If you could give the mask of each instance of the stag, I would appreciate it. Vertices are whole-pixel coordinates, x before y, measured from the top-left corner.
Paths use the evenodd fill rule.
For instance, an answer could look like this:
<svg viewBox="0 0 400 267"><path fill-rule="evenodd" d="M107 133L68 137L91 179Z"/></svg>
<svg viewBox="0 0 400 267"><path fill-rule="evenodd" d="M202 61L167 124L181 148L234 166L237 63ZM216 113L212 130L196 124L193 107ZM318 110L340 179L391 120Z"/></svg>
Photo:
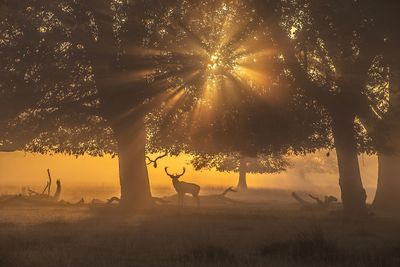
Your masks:
<svg viewBox="0 0 400 267"><path fill-rule="evenodd" d="M196 184L179 181L179 178L185 174L185 168L183 168L183 172L180 174L172 174L168 173L168 167L165 167L165 171L166 173L172 180L173 185L178 195L178 200L180 205L183 205L184 197L187 194L191 194L194 199L196 200L198 207L200 204L199 194L200 190L200 186Z"/></svg>

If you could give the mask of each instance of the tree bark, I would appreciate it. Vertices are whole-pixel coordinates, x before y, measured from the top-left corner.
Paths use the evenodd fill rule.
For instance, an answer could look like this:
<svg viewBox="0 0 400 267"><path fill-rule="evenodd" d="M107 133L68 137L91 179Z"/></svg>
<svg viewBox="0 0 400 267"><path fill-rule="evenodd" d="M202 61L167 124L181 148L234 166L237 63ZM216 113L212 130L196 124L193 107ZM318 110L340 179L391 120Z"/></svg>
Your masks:
<svg viewBox="0 0 400 267"><path fill-rule="evenodd" d="M247 174L246 167L246 162L244 158L241 158L239 162L239 179L238 184L237 186L238 190L244 191L248 189L246 176Z"/></svg>
<svg viewBox="0 0 400 267"><path fill-rule="evenodd" d="M119 172L121 191L120 203L122 207L132 210L145 209L151 205L152 201L149 180L145 158L146 133L144 121L144 113L141 109L143 101L147 95L145 79L141 80L133 79L128 83L118 81L122 75L132 71L123 59L125 55L117 44L112 23L97 23L103 21L101 12L92 12L96 22L98 37L96 41L85 40L85 46L92 65L95 82L100 104L99 114L109 122L114 132L117 143L117 148L119 163ZM94 1L96 5L92 7L96 10L109 10L111 7L109 1ZM77 42L81 41L82 36L76 36ZM135 36L134 40L140 42L141 38Z"/></svg>
<svg viewBox="0 0 400 267"><path fill-rule="evenodd" d="M332 117L333 123L333 132L337 156L339 171L339 181L344 212L349 215L363 215L367 213L366 202L366 193L363 187L359 166L358 159L357 146L355 137L354 122L354 116L350 116L346 114L341 114Z"/></svg>
<svg viewBox="0 0 400 267"><path fill-rule="evenodd" d="M377 189L373 204L374 209L382 211L400 211L400 156L380 154L378 157L378 180Z"/></svg>
<svg viewBox="0 0 400 267"><path fill-rule="evenodd" d="M121 191L121 200L120 204L125 208L135 210L148 208L152 203L150 187L148 173L145 158L146 133L143 118L134 123L136 125L127 125L123 128L121 127L114 129L117 138L118 146L119 172Z"/></svg>

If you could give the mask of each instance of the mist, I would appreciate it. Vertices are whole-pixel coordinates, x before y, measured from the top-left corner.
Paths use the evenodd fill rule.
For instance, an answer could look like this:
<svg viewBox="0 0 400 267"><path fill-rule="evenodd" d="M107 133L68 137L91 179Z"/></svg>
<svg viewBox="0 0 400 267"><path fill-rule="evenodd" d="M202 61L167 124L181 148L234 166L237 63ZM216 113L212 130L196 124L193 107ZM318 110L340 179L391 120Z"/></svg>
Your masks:
<svg viewBox="0 0 400 267"><path fill-rule="evenodd" d="M349 267L362 266L400 266L400 34L398 23L400 1L298 0L137 0L0 0L0 266L35 267L98 267L315 266Z"/></svg>
<svg viewBox="0 0 400 267"><path fill-rule="evenodd" d="M118 160L109 156L103 157L95 157L85 156L79 157L59 155L44 155L20 152L13 153L0 153L0 194L15 194L20 193L22 187L28 187L40 189L44 187L47 177L46 170L50 169L56 179L61 179L64 186L64 199L70 201L78 200L83 197L89 200L96 198L104 199L119 195ZM337 182L338 176L338 171L335 164L336 158L334 154L327 159L326 155L327 151L322 151L315 154L303 156L294 156L289 159L291 165L286 171L276 174L248 174L248 184L250 189L274 189L279 190L309 192L319 195L334 195L340 198L340 189ZM230 172L218 172L211 170L195 171L190 165L187 169L186 180L197 183L212 191L237 185L238 173ZM367 191L368 201L372 202L376 190L377 180L377 160L375 156L360 155L359 159L364 185ZM152 191L157 196L174 193L170 180L162 168L158 169L150 168L149 172ZM182 156L165 159L163 164L177 170L187 165L191 157L183 154ZM321 164L327 161L334 164Z"/></svg>

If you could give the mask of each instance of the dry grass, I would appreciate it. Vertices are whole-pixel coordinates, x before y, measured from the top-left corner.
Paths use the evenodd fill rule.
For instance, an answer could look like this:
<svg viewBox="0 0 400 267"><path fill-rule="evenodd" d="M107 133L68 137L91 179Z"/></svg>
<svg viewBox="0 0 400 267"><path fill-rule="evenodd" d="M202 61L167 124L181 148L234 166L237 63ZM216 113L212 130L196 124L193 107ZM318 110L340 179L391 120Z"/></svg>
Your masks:
<svg viewBox="0 0 400 267"><path fill-rule="evenodd" d="M49 267L110 266L114 267L143 266L385 266L400 266L400 221L395 218L371 218L365 221L347 221L339 216L325 213L305 213L292 206L263 207L259 205L202 207L198 209L191 207L181 209L175 206L161 207L147 213L127 216L122 214L114 207L98 207L50 206L44 207L20 205L0 207L0 266L12 266L25 267L32 266Z"/></svg>

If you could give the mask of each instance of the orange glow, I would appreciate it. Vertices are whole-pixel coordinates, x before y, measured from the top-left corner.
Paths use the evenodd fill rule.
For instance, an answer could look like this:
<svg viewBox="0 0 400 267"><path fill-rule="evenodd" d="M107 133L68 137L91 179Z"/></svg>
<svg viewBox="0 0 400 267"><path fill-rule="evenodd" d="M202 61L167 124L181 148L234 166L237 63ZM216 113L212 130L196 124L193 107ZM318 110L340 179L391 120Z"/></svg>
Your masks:
<svg viewBox="0 0 400 267"><path fill-rule="evenodd" d="M46 168L50 169L54 178L62 180L65 200L76 201L83 197L90 202L92 198L104 199L113 195L119 196L118 159L109 157L97 158L86 156L77 158L70 156L59 155L47 156L35 154L25 154L21 152L13 153L0 153L0 194L10 193L19 193L22 187L30 187L35 190L41 190L44 186L47 179ZM214 170L206 171L194 171L189 165L190 157L186 155L178 157L168 157L160 160L160 166L156 169L150 166L148 168L153 194L157 196L165 196L174 193L170 179L165 175L163 167L168 166L174 172L186 167L187 171L182 180L197 183L203 187L201 194L207 194L210 187L218 187L223 188L237 185L238 173L219 173ZM312 192L319 194L334 194L340 197L340 192L337 183L338 176L337 171L329 174L310 173L305 180L299 176L297 167L280 174L248 174L248 184L251 189L268 188ZM360 156L360 165L364 184L368 194L368 201L372 201L376 187L377 165L376 157ZM290 160L295 163L303 158L293 156ZM325 157L326 152L322 152L317 156Z"/></svg>
<svg viewBox="0 0 400 267"><path fill-rule="evenodd" d="M151 75L150 79L157 80L159 75L164 80L163 86L172 87L189 92L194 91L199 95L195 100L191 115L194 122L207 123L213 116L213 106L220 104L222 94L230 99L235 99L235 92L244 88L251 90L257 90L264 91L265 87L270 85L270 78L266 67L276 51L272 48L268 49L264 47L271 47L270 41L254 19L252 11L238 1L222 1L218 4L209 5L200 2L199 7L184 14L181 21L172 20L170 25L158 33L159 37L155 43L156 50L150 45L146 55L154 55L158 52L160 62L157 71ZM169 109L178 108L181 103L175 97L167 103ZM142 52L137 48L132 48L132 51ZM187 94L179 94L179 97L184 98ZM179 42L175 37L179 32Z"/></svg>

